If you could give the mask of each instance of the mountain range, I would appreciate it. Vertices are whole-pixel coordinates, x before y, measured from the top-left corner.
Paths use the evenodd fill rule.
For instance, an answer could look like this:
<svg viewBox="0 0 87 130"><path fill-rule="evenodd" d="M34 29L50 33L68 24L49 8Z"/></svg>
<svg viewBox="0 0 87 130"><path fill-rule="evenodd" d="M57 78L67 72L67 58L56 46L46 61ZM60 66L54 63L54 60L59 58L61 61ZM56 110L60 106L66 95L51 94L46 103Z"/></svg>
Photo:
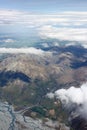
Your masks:
<svg viewBox="0 0 87 130"><path fill-rule="evenodd" d="M54 99L48 99L46 95L51 92L55 92L57 90L61 88L68 88L71 86L80 86L82 83L87 81L87 49L81 46L55 46L53 47L44 47L40 48L45 52L42 54L38 54L40 55L34 54L2 54L0 57L0 97L2 101L6 101L10 103L11 104L13 104L16 111L19 110L23 109L26 107L30 106L34 106L31 110L30 108L27 112L23 113L28 116L32 116L32 113L33 112L37 114L33 116L40 118L44 117L46 118L47 117L53 120L57 120L61 119L66 124L67 120L66 112L63 112L61 108L60 102L56 103Z"/></svg>

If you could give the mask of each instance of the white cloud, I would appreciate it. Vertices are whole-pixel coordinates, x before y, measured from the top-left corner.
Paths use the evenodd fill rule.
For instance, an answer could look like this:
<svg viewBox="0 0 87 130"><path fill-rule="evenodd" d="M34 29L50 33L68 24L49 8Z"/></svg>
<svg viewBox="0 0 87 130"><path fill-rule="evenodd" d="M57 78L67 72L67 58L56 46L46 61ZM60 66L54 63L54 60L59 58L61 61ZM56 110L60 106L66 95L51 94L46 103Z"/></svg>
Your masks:
<svg viewBox="0 0 87 130"><path fill-rule="evenodd" d="M46 96L51 99L55 98L54 97L54 93L51 92L46 95Z"/></svg>
<svg viewBox="0 0 87 130"><path fill-rule="evenodd" d="M3 41L3 42L8 43L14 43L16 41L12 39L6 39L4 40Z"/></svg>
<svg viewBox="0 0 87 130"><path fill-rule="evenodd" d="M83 93L81 88L70 87L70 88L66 90L67 89L61 89L55 92L55 97L56 95L57 99L60 99L64 105L65 103L66 107L69 103L75 103L79 105L79 104L83 104L84 99L83 98Z"/></svg>
<svg viewBox="0 0 87 130"><path fill-rule="evenodd" d="M37 34L42 38L55 38L61 40L77 41L81 41L82 42L87 41L87 12L69 12L71 11L65 12L59 12L61 13L47 15L43 14L44 15L39 14L35 14L26 12L11 10L0 10L0 26L5 25L9 25L7 26L14 25L21 25L28 29L31 28L35 29L37 30Z"/></svg>
<svg viewBox="0 0 87 130"><path fill-rule="evenodd" d="M66 47L69 46L75 46L76 44L76 42L72 42L68 43L65 45Z"/></svg>
<svg viewBox="0 0 87 130"><path fill-rule="evenodd" d="M6 24L10 23L8 24L27 24L29 27L29 25L32 26L36 26L49 25L47 24L52 25L62 25L66 26L70 25L74 24L73 25L77 23L77 25L81 25L86 24L87 26L87 12L64 12L56 14L49 15L48 13L48 15L42 14L44 15L39 14L35 14L26 12L11 10L0 10L0 23Z"/></svg>
<svg viewBox="0 0 87 130"><path fill-rule="evenodd" d="M0 48L0 53L9 53L14 54L12 53L20 54L18 53L30 54L41 55L46 53L43 51L44 50L34 48L32 47L28 48Z"/></svg>
<svg viewBox="0 0 87 130"><path fill-rule="evenodd" d="M75 115L79 115L86 119L87 119L87 83L84 84L80 86L82 87L77 88L75 87L71 87L68 89L62 89L58 90L54 93L54 97L55 95L57 99L61 100L61 101L65 107L69 110L72 110L70 111L75 113ZM74 112L73 109L73 104L74 106ZM79 114L76 114L77 113Z"/></svg>
<svg viewBox="0 0 87 130"><path fill-rule="evenodd" d="M65 28L67 27L62 28L58 28L50 26L44 26L40 28L39 29L39 34L41 37L48 38L55 38L61 40L77 41L83 42L81 41L87 41L87 29L85 28Z"/></svg>
<svg viewBox="0 0 87 130"><path fill-rule="evenodd" d="M87 43L82 44L83 47L86 48L87 48Z"/></svg>

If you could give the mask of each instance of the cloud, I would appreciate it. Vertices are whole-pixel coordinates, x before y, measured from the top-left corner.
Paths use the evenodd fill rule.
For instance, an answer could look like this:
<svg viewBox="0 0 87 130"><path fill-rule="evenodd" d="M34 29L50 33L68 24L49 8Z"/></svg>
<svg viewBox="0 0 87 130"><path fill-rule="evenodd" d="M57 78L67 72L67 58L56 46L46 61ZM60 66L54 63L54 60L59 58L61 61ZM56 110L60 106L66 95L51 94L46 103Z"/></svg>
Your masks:
<svg viewBox="0 0 87 130"><path fill-rule="evenodd" d="M22 53L26 54L30 54L41 55L46 53L43 51L44 50L34 48L32 47L28 48L0 48L0 53L8 53L13 54L13 53L17 54Z"/></svg>
<svg viewBox="0 0 87 130"><path fill-rule="evenodd" d="M82 104L83 104L84 98L83 100L83 95L82 88L80 88L70 87L70 88L66 90L67 89L61 89L55 92L55 95L57 99L60 99L63 104L66 105L66 108L69 103L71 103L69 104L74 103L75 103L79 105Z"/></svg>
<svg viewBox="0 0 87 130"><path fill-rule="evenodd" d="M46 96L51 99L55 98L54 97L54 93L51 92L46 95Z"/></svg>
<svg viewBox="0 0 87 130"><path fill-rule="evenodd" d="M87 42L85 43L84 43L81 45L85 48L87 48Z"/></svg>
<svg viewBox="0 0 87 130"><path fill-rule="evenodd" d="M37 35L41 37L42 38L55 38L61 40L76 41L83 42L87 42L87 12L74 12L76 11L70 12L71 11L65 12L60 12L56 14L36 14L27 12L11 10L0 10L0 26L5 25L6 25L10 28L11 28L15 26L19 27L19 25L24 27L28 29L32 29L37 31ZM10 26L11 24L11 27Z"/></svg>
<svg viewBox="0 0 87 130"><path fill-rule="evenodd" d="M61 25L65 26L80 25L87 25L87 12L62 12L61 14L61 12L57 14L37 14L26 12L21 11L9 10L0 10L0 24L24 24L26 25L27 23L27 26L34 26L34 27L45 25L58 25L56 26Z"/></svg>
<svg viewBox="0 0 87 130"><path fill-rule="evenodd" d="M82 87L77 88L75 87L71 87L68 89L63 89L57 90L54 94L54 95L57 99L61 101L65 108L69 110L67 111L71 110L72 113L74 109L74 114L75 112L78 116L78 114L84 118L87 119L87 83L84 84L80 86Z"/></svg>
<svg viewBox="0 0 87 130"><path fill-rule="evenodd" d="M9 43L14 43L16 41L12 39L4 39L6 40L2 40L2 42Z"/></svg>
<svg viewBox="0 0 87 130"><path fill-rule="evenodd" d="M58 39L62 41L62 40L75 41L84 42L82 41L87 41L87 29L85 28L65 28L67 27L62 28L58 28L50 26L46 25L48 26L44 26L39 29L39 35L44 38L53 38Z"/></svg>
<svg viewBox="0 0 87 130"><path fill-rule="evenodd" d="M65 45L66 47L71 46L75 46L76 44L76 42L72 42L68 43Z"/></svg>

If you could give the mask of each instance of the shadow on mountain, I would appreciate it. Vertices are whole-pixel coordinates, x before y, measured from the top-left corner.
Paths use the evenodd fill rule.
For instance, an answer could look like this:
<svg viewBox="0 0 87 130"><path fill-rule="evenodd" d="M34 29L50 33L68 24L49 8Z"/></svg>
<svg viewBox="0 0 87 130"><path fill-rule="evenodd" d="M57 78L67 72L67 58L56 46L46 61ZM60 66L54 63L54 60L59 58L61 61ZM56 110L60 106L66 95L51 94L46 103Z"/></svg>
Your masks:
<svg viewBox="0 0 87 130"><path fill-rule="evenodd" d="M42 49L45 51L55 51L57 53L64 53L69 52L73 54L74 56L79 57L83 57L86 53L87 55L87 49L81 46L73 46L61 47L57 47L53 46L55 47L50 47Z"/></svg>
<svg viewBox="0 0 87 130"><path fill-rule="evenodd" d="M77 57L81 57L85 55L86 53L87 55L87 49L83 48L85 47L79 46L69 46L63 49L64 52L69 52L73 54L73 55Z"/></svg>
<svg viewBox="0 0 87 130"><path fill-rule="evenodd" d="M7 85L8 82L11 82L17 79L21 80L27 83L29 83L31 79L26 75L25 74L21 72L7 71L1 71L0 74L0 86L2 87L6 85Z"/></svg>
<svg viewBox="0 0 87 130"><path fill-rule="evenodd" d="M78 116L79 117L77 117L74 119L72 121L71 127L76 130L87 130L87 120L84 119Z"/></svg>
<svg viewBox="0 0 87 130"><path fill-rule="evenodd" d="M83 67L86 67L87 65L87 61L83 62L76 62L78 61L74 62L71 64L71 68L76 69Z"/></svg>

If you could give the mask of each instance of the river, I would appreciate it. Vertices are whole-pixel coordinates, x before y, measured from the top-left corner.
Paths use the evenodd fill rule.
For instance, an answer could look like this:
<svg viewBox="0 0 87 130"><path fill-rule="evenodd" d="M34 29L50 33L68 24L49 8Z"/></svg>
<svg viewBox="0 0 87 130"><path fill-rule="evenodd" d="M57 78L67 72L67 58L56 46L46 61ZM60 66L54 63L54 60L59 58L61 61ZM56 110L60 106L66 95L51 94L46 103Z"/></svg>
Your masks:
<svg viewBox="0 0 87 130"><path fill-rule="evenodd" d="M41 120L39 119L37 119L35 120L29 117L26 117L21 114L21 112L15 112L13 106L8 104L7 102L0 102L0 130L55 130L54 128L48 127L44 125L43 124ZM25 111L27 109L26 107Z"/></svg>

